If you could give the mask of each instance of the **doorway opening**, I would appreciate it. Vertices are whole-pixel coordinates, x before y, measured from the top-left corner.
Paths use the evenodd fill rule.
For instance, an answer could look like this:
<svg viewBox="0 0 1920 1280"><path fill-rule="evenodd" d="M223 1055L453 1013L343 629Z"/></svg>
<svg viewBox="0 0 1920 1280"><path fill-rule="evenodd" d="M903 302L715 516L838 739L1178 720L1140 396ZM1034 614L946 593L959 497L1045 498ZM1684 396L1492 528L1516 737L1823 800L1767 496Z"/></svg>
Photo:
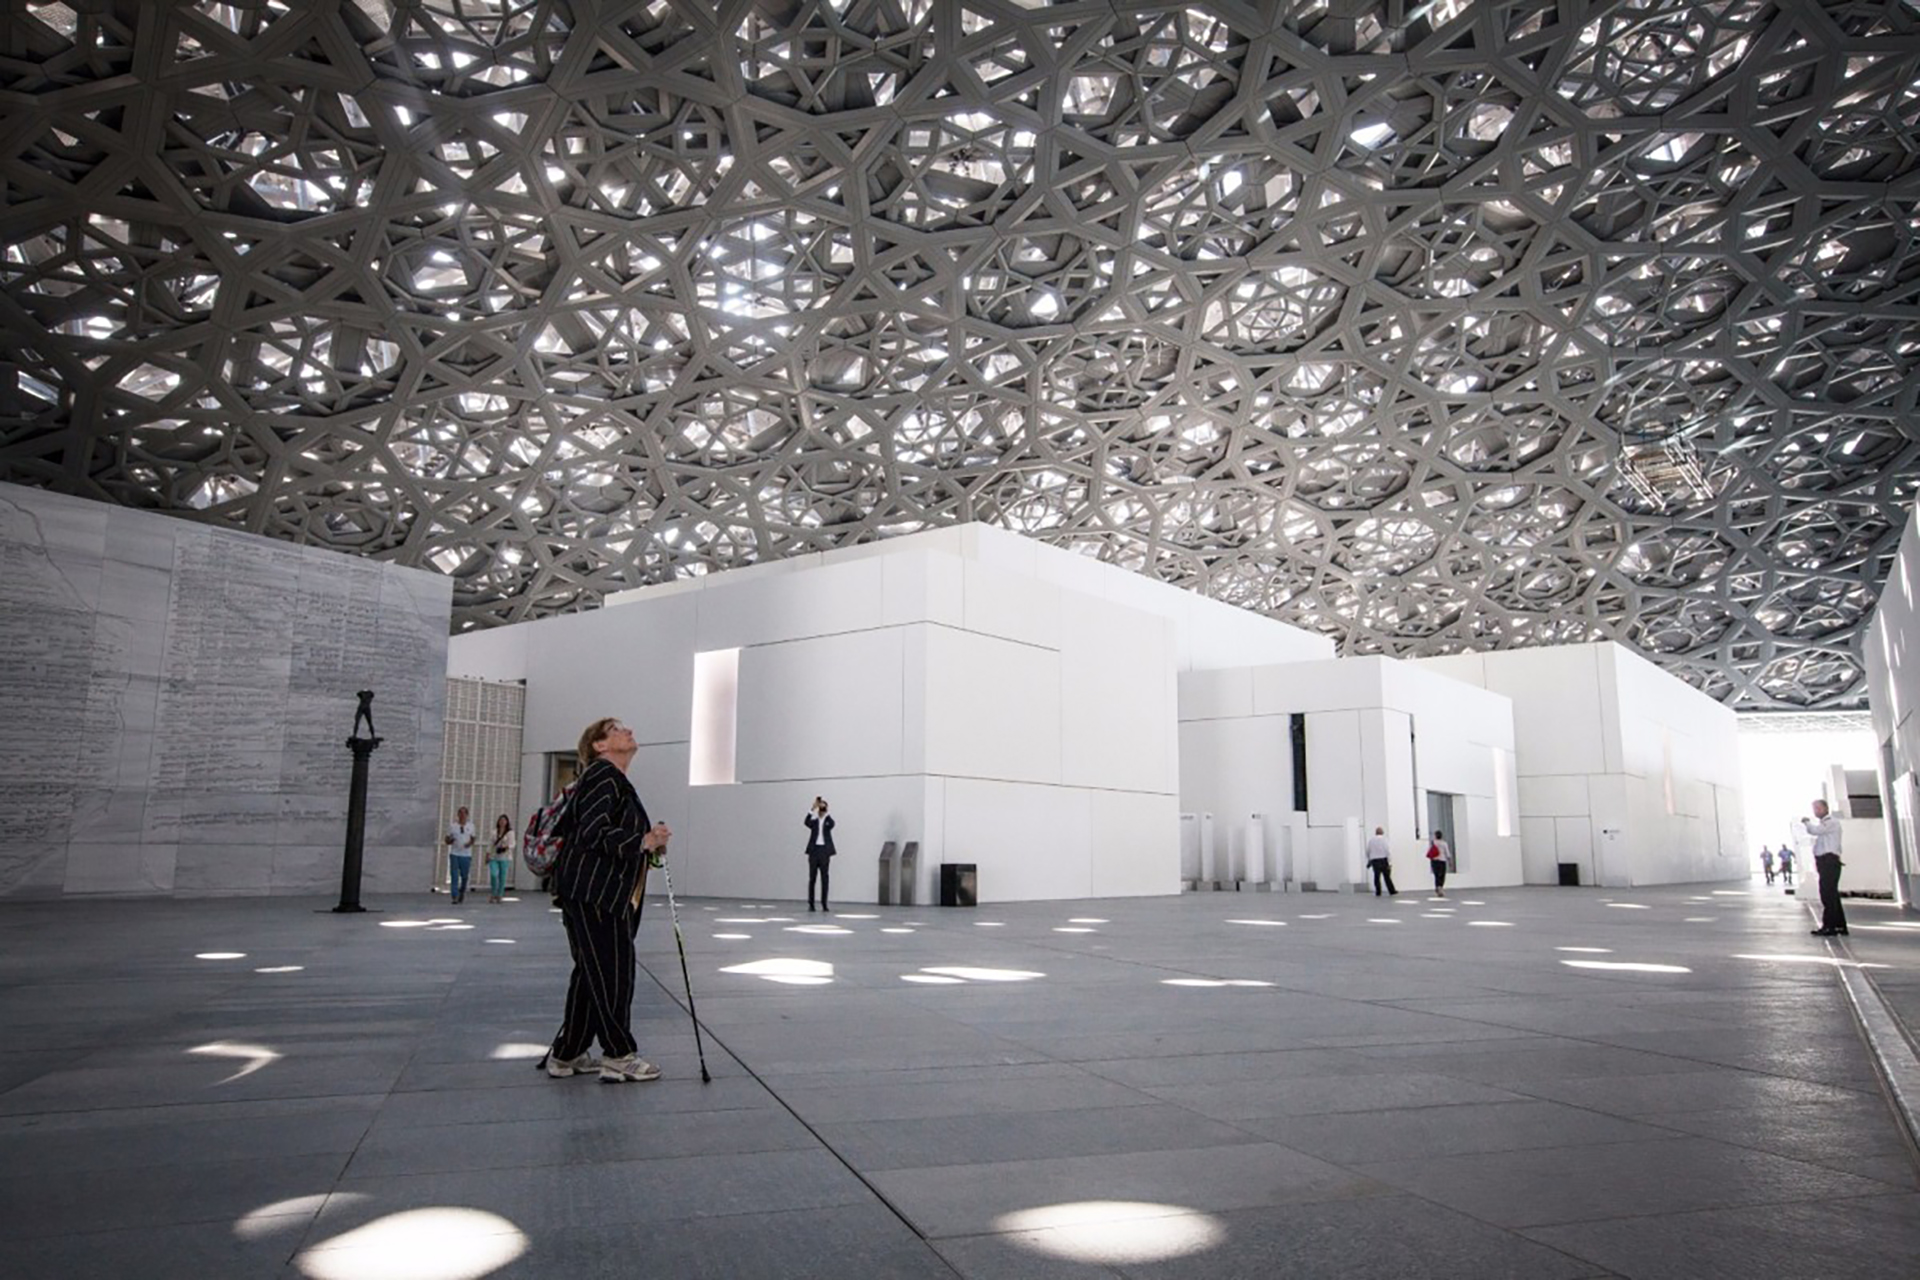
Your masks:
<svg viewBox="0 0 1920 1280"><path fill-rule="evenodd" d="M1456 820L1459 796L1451 793L1426 791L1427 829L1430 840L1440 835L1446 840L1449 851L1447 861L1449 873L1457 872L1462 851L1462 834Z"/></svg>

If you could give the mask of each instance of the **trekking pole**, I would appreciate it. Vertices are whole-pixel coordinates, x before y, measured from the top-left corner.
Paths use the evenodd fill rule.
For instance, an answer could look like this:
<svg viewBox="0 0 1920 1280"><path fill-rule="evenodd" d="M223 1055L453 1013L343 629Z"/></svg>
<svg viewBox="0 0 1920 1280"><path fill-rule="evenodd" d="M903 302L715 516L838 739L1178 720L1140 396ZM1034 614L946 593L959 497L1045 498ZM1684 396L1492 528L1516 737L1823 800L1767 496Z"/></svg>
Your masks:
<svg viewBox="0 0 1920 1280"><path fill-rule="evenodd" d="M662 850L660 865L664 875L674 935L678 949L690 1015L692 1019L701 1076L703 1083L710 1083L711 1079L705 1059L699 1024L692 991L683 937L677 910L677 904L673 891L670 867Z"/></svg>

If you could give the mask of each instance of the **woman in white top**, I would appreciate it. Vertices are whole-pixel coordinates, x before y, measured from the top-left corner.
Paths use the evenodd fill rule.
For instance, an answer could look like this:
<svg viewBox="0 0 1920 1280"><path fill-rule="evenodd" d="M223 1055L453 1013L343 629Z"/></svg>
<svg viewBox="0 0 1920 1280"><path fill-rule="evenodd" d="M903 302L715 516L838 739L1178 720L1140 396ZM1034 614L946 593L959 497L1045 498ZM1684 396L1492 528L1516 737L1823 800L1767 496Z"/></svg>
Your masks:
<svg viewBox="0 0 1920 1280"><path fill-rule="evenodd" d="M514 837L512 818L502 813L497 819L494 840L489 854L487 866L490 882L490 893L489 902L498 903L503 902L507 877L511 862Z"/></svg>
<svg viewBox="0 0 1920 1280"><path fill-rule="evenodd" d="M1434 892L1437 897L1444 897L1444 885L1448 873L1451 851L1444 838L1444 832L1435 830L1427 855L1434 882Z"/></svg>

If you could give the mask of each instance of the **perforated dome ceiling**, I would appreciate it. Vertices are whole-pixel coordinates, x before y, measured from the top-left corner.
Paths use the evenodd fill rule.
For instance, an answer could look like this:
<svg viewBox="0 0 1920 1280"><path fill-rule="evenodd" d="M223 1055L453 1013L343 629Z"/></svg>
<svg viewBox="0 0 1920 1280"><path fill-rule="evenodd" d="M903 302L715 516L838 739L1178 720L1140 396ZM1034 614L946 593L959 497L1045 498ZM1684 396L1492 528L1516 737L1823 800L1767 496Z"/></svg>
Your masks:
<svg viewBox="0 0 1920 1280"><path fill-rule="evenodd" d="M978 518L1336 635L1346 653L1413 654L1617 637L1737 707L1855 707L1864 696L1855 646L1915 492L1920 24L1908 3L1147 3L359 0L215 4L73 0L8 6L0 68L0 476L451 573L461 627L580 608L621 587Z"/></svg>

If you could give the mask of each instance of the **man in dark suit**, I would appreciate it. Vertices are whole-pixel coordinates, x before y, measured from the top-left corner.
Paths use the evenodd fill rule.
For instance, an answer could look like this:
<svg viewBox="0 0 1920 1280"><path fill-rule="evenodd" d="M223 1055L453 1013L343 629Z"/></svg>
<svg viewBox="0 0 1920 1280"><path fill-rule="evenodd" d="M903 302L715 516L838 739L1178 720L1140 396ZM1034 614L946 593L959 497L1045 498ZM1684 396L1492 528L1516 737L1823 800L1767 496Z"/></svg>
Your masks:
<svg viewBox="0 0 1920 1280"><path fill-rule="evenodd" d="M817 796L803 820L809 831L806 852L809 866L808 881L809 912L814 910L815 882L817 878L819 894L819 910L828 912L829 862L836 852L832 833L836 820L829 815L827 802Z"/></svg>

